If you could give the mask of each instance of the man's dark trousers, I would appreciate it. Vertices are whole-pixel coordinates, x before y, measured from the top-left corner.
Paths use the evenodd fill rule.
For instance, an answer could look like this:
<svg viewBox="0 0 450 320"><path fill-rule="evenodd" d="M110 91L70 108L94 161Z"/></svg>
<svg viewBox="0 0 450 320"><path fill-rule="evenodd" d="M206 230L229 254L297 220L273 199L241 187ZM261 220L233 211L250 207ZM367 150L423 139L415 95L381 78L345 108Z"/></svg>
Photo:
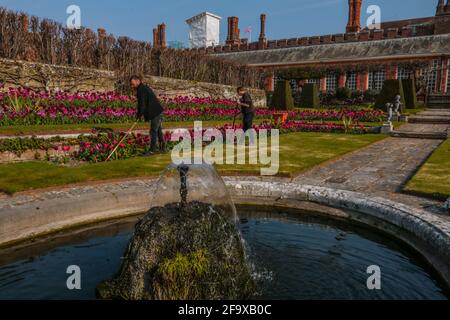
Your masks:
<svg viewBox="0 0 450 320"><path fill-rule="evenodd" d="M243 131L245 132L252 128L253 126L253 122L254 114L253 112L243 113Z"/></svg>
<svg viewBox="0 0 450 320"><path fill-rule="evenodd" d="M165 152L165 140L164 135L162 129L162 115L158 115L150 121L150 134L151 138L150 151L152 152L156 152L157 150L157 143L159 139L159 142L160 150Z"/></svg>

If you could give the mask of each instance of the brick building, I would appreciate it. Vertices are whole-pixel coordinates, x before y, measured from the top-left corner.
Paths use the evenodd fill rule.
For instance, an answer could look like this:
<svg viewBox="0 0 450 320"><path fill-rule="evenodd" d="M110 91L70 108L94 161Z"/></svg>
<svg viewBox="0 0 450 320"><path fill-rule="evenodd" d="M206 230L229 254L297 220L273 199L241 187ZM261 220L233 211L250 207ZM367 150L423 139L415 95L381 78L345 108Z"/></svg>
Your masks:
<svg viewBox="0 0 450 320"><path fill-rule="evenodd" d="M266 15L261 15L261 32L258 42L241 41L237 17L230 17L226 45L200 49L227 59L266 70L266 91L273 91L275 79L280 70L299 69L321 75L298 80L304 82L316 82L322 91L332 91L345 86L355 91L380 90L385 79L396 79L413 78L422 83L423 90L430 94L441 94L450 93L450 0L439 0L435 16L396 21L382 22L379 29L361 27L361 12L362 0L349 0L348 22L345 33L337 34L277 40L267 40L265 27Z"/></svg>

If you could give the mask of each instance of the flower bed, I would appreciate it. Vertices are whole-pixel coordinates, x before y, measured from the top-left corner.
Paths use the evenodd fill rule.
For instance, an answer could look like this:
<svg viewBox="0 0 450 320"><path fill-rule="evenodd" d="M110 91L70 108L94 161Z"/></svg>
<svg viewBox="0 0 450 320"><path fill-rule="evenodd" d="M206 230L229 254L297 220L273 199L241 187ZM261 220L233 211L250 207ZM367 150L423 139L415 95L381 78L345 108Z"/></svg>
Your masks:
<svg viewBox="0 0 450 320"><path fill-rule="evenodd" d="M61 92L36 92L25 89L9 89L8 91L0 94L0 125L8 126L19 125L47 125L88 123L89 124L112 123L127 123L135 121L136 109L136 102L134 97L125 96L114 93L78 93L72 94ZM172 122L191 121L225 121L232 120L238 109L234 101L225 99L217 100L205 98L198 98L180 97L174 98L160 97L166 107L164 115L166 121ZM381 122L386 115L381 111L367 109L361 110L341 109L343 110L297 110L289 112L289 120L316 121L341 121L347 118L356 124L360 122ZM277 111L260 108L256 110L256 119L271 119Z"/></svg>
<svg viewBox="0 0 450 320"><path fill-rule="evenodd" d="M9 159L13 153L19 158L24 153L30 151L44 151L39 158L59 163L67 163L69 159L86 162L104 162L115 147L118 146L117 151L112 158L112 160L125 159L144 155L148 148L150 141L150 136L137 133L133 133L122 139L126 133L120 132L113 132L106 129L98 132L94 131L92 135L81 135L77 138L65 139L59 137L55 137L51 139L25 138L16 138L0 140L0 157L3 153ZM347 126L330 122L328 123L314 123L302 121L292 121L277 125L267 122L253 126L258 133L261 130L269 130L269 135L271 129L279 129L281 134L297 132L317 132L334 133L363 134L368 132L366 127L359 125L353 125ZM176 143L171 141L173 131L166 131L165 138L168 143L167 147L170 151ZM226 130L234 128L231 124L216 128L225 136ZM194 135L193 129L189 129L192 138ZM241 125L236 125L234 129L241 129Z"/></svg>
<svg viewBox="0 0 450 320"><path fill-rule="evenodd" d="M109 155L122 139L125 133L109 133L107 134L100 134L91 137L86 141L80 143L79 152L74 153L74 157L79 160L91 162L101 162L105 161ZM339 133L364 134L368 130L363 126L355 126L347 127L332 123L318 124L303 122L289 122L276 127L269 123L265 123L253 127L258 132L262 130L279 129L281 134L297 132L316 132ZM149 135L134 134L130 134L119 146L116 153L114 155L113 159L124 159L137 156L142 156L147 150L149 145L150 139ZM165 138L168 143L168 148L170 151L177 142L171 142L172 132L165 132ZM224 125L226 126L215 128L222 132L224 138L226 130L233 129L233 125ZM193 129L189 129L190 134L192 138L194 134ZM241 129L241 126L235 126L235 129ZM206 129L202 129L204 134Z"/></svg>

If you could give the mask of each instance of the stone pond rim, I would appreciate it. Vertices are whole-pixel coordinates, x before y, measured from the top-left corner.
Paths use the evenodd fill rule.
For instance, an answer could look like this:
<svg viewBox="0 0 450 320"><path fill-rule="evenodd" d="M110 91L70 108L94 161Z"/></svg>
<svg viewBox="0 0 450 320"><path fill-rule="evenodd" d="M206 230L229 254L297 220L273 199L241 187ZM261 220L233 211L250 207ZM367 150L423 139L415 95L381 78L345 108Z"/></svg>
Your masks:
<svg viewBox="0 0 450 320"><path fill-rule="evenodd" d="M263 206L288 210L304 209L329 216L365 224L388 234L412 247L430 263L450 288L450 219L416 208L378 197L374 197L354 192L286 182L263 182L250 179L229 177L224 179L237 206ZM132 182L92 187L83 187L68 189L57 192L44 192L20 199L13 204L0 204L0 247L9 246L48 234L84 225L140 214L147 211L150 206L148 201L156 180L152 179L147 181L137 180Z"/></svg>

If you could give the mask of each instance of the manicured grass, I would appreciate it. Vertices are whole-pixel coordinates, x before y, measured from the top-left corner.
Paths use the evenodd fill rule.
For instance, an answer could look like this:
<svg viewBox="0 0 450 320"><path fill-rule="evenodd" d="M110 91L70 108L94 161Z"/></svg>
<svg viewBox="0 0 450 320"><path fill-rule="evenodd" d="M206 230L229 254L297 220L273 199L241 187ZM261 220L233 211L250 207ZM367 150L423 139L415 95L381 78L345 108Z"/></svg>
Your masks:
<svg viewBox="0 0 450 320"><path fill-rule="evenodd" d="M83 133L88 133L94 128L110 128L118 131L123 130L127 130L131 127L132 123L114 123L112 124L87 124L53 125L41 125L19 126L8 126L0 127L0 135L22 135L45 134ZM187 121L185 122L164 122L164 128L192 127L195 123L192 121ZM203 121L204 126L214 126L223 125L228 123L231 121ZM143 122L136 125L136 130L144 130L149 128L149 124Z"/></svg>
<svg viewBox="0 0 450 320"><path fill-rule="evenodd" d="M432 155L429 160L425 163L416 175L410 180L404 191L425 195L436 198L443 199L450 197L450 139L447 139Z"/></svg>
<svg viewBox="0 0 450 320"><path fill-rule="evenodd" d="M418 113L425 111L427 109L423 106L422 106L420 107L419 107L415 109L406 109L404 113L404 115L409 116L413 116L417 114Z"/></svg>
<svg viewBox="0 0 450 320"><path fill-rule="evenodd" d="M54 125L4 126L0 128L0 135L9 135L13 136L26 135L53 134L86 133L91 132L93 128L108 128L117 131L126 131L131 127L132 123L115 123L111 124L88 124ZM184 122L166 122L163 124L164 128L189 128L194 126L194 121L186 121ZM223 121L203 121L203 127L215 127L233 123L230 119ZM362 122L358 124L370 127L375 126L381 126L383 122ZM148 124L142 122L137 125L135 129L138 130L146 130L150 127ZM343 121L322 121L317 120L308 122L320 123L324 122L327 123L332 122L338 124L343 124ZM271 121L271 119L256 119L253 123L259 124L265 121ZM394 126L397 127L403 123L394 122ZM237 118L236 123L241 123L241 119Z"/></svg>
<svg viewBox="0 0 450 320"><path fill-rule="evenodd" d="M170 162L170 154L165 154L148 158L142 157L96 164L87 164L77 167L64 167L51 164L47 162L31 162L0 165L0 191L12 194L16 192L49 187L53 187L77 183L134 177L157 176ZM280 136L280 167L279 174L293 176L300 172L323 162L368 145L385 137L381 135L355 135L312 133L293 133ZM260 165L221 165L217 167L222 174L260 174Z"/></svg>
<svg viewBox="0 0 450 320"><path fill-rule="evenodd" d="M318 133L294 133L280 136L280 162L279 175L293 177L299 173L323 162L343 155L349 152L359 149L386 137L378 134L358 135L332 134ZM259 175L261 166L257 165L224 165L218 167L221 172L229 174L254 174Z"/></svg>
<svg viewBox="0 0 450 320"><path fill-rule="evenodd" d="M118 131L127 131L132 125L132 123L114 123L112 124L88 124L54 125L41 125L19 126L6 126L0 127L0 135L27 135L50 134L81 133L87 133L91 132L93 128L109 128ZM163 122L163 128L189 128L194 126L194 121L186 121L184 122ZM232 120L228 120L224 121L203 121L203 127L212 127L221 126L232 123ZM135 129L138 130L149 130L149 124L142 122L137 125ZM253 123L258 124L265 120L257 119ZM242 119L238 118L235 123L241 123Z"/></svg>

